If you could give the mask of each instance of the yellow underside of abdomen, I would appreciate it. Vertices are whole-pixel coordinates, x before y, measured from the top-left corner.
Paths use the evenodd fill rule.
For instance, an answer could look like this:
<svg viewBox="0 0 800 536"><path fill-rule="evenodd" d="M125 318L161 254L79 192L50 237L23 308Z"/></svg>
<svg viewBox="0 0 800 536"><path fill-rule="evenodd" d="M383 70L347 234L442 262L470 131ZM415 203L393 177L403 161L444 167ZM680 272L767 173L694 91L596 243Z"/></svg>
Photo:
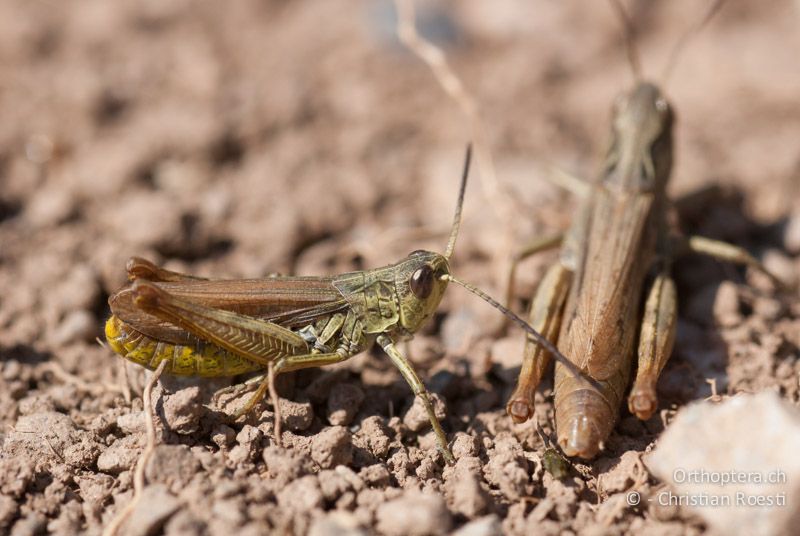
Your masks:
<svg viewBox="0 0 800 536"><path fill-rule="evenodd" d="M231 376L264 369L261 365L210 343L201 343L195 346L174 344L156 340L139 332L115 316L111 316L106 323L105 328L106 339L113 350L128 360L152 370L158 367L162 361L167 360L168 364L164 372L176 375L210 377Z"/></svg>

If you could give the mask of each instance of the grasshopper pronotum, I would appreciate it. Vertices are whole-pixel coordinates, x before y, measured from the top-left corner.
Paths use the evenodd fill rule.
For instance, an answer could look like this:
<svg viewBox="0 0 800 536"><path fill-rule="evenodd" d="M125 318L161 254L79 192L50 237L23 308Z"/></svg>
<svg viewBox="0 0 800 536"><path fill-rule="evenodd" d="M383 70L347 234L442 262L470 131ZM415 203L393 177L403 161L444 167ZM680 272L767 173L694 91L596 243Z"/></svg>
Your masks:
<svg viewBox="0 0 800 536"><path fill-rule="evenodd" d="M577 370L556 348L518 317L476 288L455 278L450 272L449 260L453 252L458 232L471 154L468 148L454 220L445 254L418 250L399 262L380 268L326 277L274 277L252 280L209 280L165 270L145 260L132 257L127 266L130 283L109 298L112 314L105 326L106 338L115 352L140 365L154 370L162 360L169 361L165 372L177 375L230 376L257 371L267 371L256 392L237 416L249 412L269 389L276 412L279 407L273 385L275 374L341 362L367 349L375 342L381 346L426 408L441 451L448 462L454 461L424 385L407 359L396 346L398 340L410 338L435 312L449 281L458 283L499 309L539 341L579 377ZM280 416L276 415L276 442L280 436Z"/></svg>
<svg viewBox="0 0 800 536"><path fill-rule="evenodd" d="M763 271L779 286L779 282L759 262L739 247L700 237L684 237L669 227L666 188L672 164L672 109L657 86L641 79L628 18L617 0L612 3L626 24L629 59L637 80L633 89L619 96L614 107L611 126L611 141L598 180L590 184L568 176L559 181L581 197L581 207L567 233L533 243L516 257L514 264L528 255L561 245L560 260L547 271L532 302L529 321L560 349L580 370L596 381L600 388L573 381L558 362L555 368L555 413L558 442L565 454L590 459L599 452L617 420L620 405L629 383L634 351L638 341L637 373L627 401L631 413L646 420L657 410L656 382L672 351L676 330L677 300L675 286L670 274L673 259L684 252L702 253ZM548 350L529 338L516 390L507 404L507 413L519 424L534 414L534 394L549 362ZM710 19L722 2L717 0L695 31ZM509 281L509 300L513 292L514 267ZM677 46L676 52L691 33L687 33Z"/></svg>

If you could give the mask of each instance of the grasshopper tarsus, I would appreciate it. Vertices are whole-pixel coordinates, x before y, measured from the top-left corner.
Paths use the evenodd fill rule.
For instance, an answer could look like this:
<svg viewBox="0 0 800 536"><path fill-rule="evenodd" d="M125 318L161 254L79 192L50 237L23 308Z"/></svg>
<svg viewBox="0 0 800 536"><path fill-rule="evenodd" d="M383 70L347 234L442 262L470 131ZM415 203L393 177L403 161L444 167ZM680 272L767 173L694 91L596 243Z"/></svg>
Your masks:
<svg viewBox="0 0 800 536"><path fill-rule="evenodd" d="M533 398L533 393L524 393L520 396L518 393L515 398L511 399L506 406L506 411L512 419L514 423L519 424L523 423L533 417L535 410L534 405L527 400Z"/></svg>
<svg viewBox="0 0 800 536"><path fill-rule="evenodd" d="M639 419L645 421L649 419L656 412L658 405L658 400L656 394L656 384L655 379L647 385L635 385L630 394L628 400L628 410Z"/></svg>

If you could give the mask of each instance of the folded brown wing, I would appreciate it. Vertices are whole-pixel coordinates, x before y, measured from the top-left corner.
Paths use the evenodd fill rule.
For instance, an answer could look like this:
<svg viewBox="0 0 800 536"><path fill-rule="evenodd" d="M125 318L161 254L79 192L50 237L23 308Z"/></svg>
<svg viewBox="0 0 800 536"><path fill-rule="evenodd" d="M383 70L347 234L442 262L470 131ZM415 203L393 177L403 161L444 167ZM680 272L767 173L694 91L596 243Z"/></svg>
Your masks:
<svg viewBox="0 0 800 536"><path fill-rule="evenodd" d="M341 294L332 284L332 278L304 277L278 277L272 278L245 280L191 280L176 282L158 282L152 284L181 299L274 322L285 327L294 327L305 324L318 317L345 309L348 305ZM109 304L114 315L134 329L154 339L175 344L193 344L196 338L180 328L157 318L139 309L133 302L130 286L126 286L109 298Z"/></svg>

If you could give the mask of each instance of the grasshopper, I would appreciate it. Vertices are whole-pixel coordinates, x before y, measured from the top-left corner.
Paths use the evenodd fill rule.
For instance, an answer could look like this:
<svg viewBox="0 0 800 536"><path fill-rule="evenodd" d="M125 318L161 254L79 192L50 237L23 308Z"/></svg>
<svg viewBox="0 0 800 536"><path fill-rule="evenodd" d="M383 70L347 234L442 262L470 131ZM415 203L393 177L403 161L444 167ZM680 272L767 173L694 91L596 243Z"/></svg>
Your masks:
<svg viewBox="0 0 800 536"><path fill-rule="evenodd" d="M676 288L670 273L673 260L688 252L707 254L721 260L741 264L763 272L780 288L780 282L743 248L698 236L684 237L668 225L670 206L666 191L673 157L672 142L673 110L658 86L641 78L631 37L631 24L621 4L612 2L628 30L628 55L636 80L634 87L617 98L612 113L610 144L598 178L592 184L567 175L556 181L580 195L580 208L569 229L564 234L533 242L513 259L509 280L509 301L513 295L513 281L517 263L534 253L561 246L558 262L547 270L533 298L529 314L530 324L556 345L581 371L596 381L600 388L575 382L558 362L555 367L554 392L556 435L565 455L591 459L599 452L614 426L630 379L634 350L637 355L636 375L628 397L628 410L642 420L649 419L658 408L656 382L673 349L676 332L677 306ZM534 393L549 363L548 350L529 337L517 385L505 408L514 422L521 423L534 416ZM722 2L716 1L695 31L707 22ZM691 33L686 34L675 51Z"/></svg>
<svg viewBox="0 0 800 536"><path fill-rule="evenodd" d="M579 377L579 372L555 347L518 317L477 288L454 277L449 266L459 228L471 154L468 148L454 219L445 254L418 250L396 263L380 268L326 277L303 277L281 276L250 280L210 280L166 270L140 258L132 258L126 266L130 282L108 299L112 314L105 326L106 338L114 351L129 360L152 370L167 360L166 373L207 377L230 376L266 370L255 393L236 417L246 414L261 400L269 389L275 411L275 441L280 442L280 418L273 378L280 373L342 362L378 343L425 406L438 446L448 464L454 459L425 387L409 361L397 347L397 342L411 337L434 314L450 281L463 286L496 307L538 340Z"/></svg>

